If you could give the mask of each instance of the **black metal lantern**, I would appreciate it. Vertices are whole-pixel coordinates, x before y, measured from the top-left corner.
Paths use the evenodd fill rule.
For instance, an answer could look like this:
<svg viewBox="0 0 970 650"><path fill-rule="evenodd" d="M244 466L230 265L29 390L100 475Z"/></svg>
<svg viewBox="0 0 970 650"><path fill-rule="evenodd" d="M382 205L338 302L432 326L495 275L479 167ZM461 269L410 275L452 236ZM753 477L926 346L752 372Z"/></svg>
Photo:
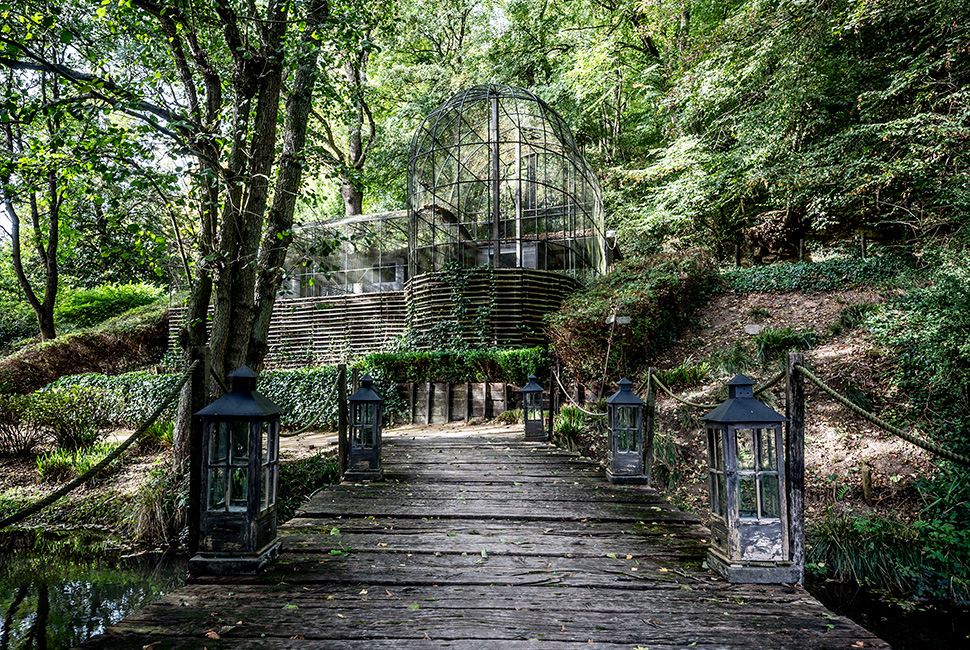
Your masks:
<svg viewBox="0 0 970 650"><path fill-rule="evenodd" d="M707 422L708 464L712 522L712 545L708 554L708 563L730 582L769 583L798 582L801 571L792 562L789 532L784 453L783 424L788 419L754 398L753 380L739 374L728 383L729 398L701 419Z"/></svg>
<svg viewBox="0 0 970 650"><path fill-rule="evenodd" d="M611 483L624 484L646 484L649 479L644 470L643 418L644 402L632 390L632 382L625 377L618 382L619 390L607 399L607 408L608 426L611 438L610 457L610 465L607 471L607 476Z"/></svg>
<svg viewBox="0 0 970 650"><path fill-rule="evenodd" d="M383 409L383 399L372 387L373 379L365 373L360 379L360 388L349 397L349 441L348 468L343 478L350 481L367 480L383 480L383 471L381 464L381 444Z"/></svg>
<svg viewBox="0 0 970 650"><path fill-rule="evenodd" d="M199 554L190 559L190 570L199 573L253 573L277 557L280 543L277 538L277 493L280 407L256 391L256 377L247 366L231 374L232 390L195 414L202 420L202 435L201 460L201 504L199 518Z"/></svg>
<svg viewBox="0 0 970 650"><path fill-rule="evenodd" d="M536 381L535 375L529 375L529 381L521 390L523 401L523 412L525 431L525 439L535 441L545 441L547 436L543 418L543 389Z"/></svg>

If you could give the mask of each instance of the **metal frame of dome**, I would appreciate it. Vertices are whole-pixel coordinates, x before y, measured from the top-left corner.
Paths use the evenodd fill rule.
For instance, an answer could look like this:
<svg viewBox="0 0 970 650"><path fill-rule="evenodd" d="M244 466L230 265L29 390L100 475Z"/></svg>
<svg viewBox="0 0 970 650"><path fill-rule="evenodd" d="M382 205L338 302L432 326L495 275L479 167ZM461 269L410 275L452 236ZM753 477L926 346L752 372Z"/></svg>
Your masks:
<svg viewBox="0 0 970 650"><path fill-rule="evenodd" d="M440 270L450 263L464 267L485 266L530 268L557 271L579 278L604 272L606 263L602 203L599 185L563 119L545 102L525 89L490 84L471 87L451 97L427 117L412 138L408 162L408 203L410 234L409 277Z"/></svg>

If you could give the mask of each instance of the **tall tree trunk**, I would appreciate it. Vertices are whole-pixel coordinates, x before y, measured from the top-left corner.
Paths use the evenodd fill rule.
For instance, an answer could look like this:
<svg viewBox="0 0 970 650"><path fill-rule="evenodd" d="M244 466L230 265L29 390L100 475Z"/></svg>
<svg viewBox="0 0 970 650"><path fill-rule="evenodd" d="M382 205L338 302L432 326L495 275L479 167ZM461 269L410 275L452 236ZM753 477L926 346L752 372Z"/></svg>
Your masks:
<svg viewBox="0 0 970 650"><path fill-rule="evenodd" d="M345 217L350 217L362 214L362 210L363 192L354 185L348 178L340 187L340 192L344 200L345 212Z"/></svg>
<svg viewBox="0 0 970 650"><path fill-rule="evenodd" d="M256 309L248 349L247 364L256 371L261 370L268 348L269 326L276 295L282 282L282 270L287 249L292 239L292 227L296 200L302 181L307 129L312 107L313 90L317 77L318 49L313 42L313 31L326 20L329 13L329 5L321 0L311 5L303 40L306 50L299 59L292 91L287 102L282 154L280 158L276 185L273 196L273 203L268 213L257 265L258 273L256 280Z"/></svg>

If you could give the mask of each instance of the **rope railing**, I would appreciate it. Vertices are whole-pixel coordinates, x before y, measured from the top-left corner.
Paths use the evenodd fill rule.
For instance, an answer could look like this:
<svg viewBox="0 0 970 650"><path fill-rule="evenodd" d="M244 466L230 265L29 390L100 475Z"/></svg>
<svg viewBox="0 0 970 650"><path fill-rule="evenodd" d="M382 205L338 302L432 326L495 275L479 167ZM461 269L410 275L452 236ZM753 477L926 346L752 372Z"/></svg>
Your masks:
<svg viewBox="0 0 970 650"><path fill-rule="evenodd" d="M576 402L562 383L558 373L552 372L560 388L575 408L588 415L600 417L605 417L607 413L593 412L585 409Z"/></svg>
<svg viewBox="0 0 970 650"><path fill-rule="evenodd" d="M325 409L321 407L318 417L313 420L303 427L296 431L288 433L280 433L279 436L285 438L294 437L304 433L320 423L323 419L325 415ZM340 374L338 374L326 397L322 403L322 407L328 405L332 396L333 397L340 381Z"/></svg>
<svg viewBox="0 0 970 650"><path fill-rule="evenodd" d="M196 360L187 369L178 382L149 416L130 436L102 460L87 471L49 495L29 506L5 518L0 521L0 530L17 523L38 512L57 501L81 485L98 475L140 438L151 425L179 394L193 371L202 360Z"/></svg>
<svg viewBox="0 0 970 650"><path fill-rule="evenodd" d="M672 392L659 378L656 374L651 374L652 378L656 386L669 396L677 401L694 408L698 408L708 410L716 408L719 404L704 404L692 402L684 399ZM756 395L765 391L777 383L785 377L785 371L780 371L768 379L761 385L755 388L754 393Z"/></svg>
<svg viewBox="0 0 970 650"><path fill-rule="evenodd" d="M803 365L797 364L793 367L816 386L826 393L836 401L873 424L927 451L965 466L970 466L970 458L947 449L918 434L905 431L888 423L877 416L863 409L827 385Z"/></svg>

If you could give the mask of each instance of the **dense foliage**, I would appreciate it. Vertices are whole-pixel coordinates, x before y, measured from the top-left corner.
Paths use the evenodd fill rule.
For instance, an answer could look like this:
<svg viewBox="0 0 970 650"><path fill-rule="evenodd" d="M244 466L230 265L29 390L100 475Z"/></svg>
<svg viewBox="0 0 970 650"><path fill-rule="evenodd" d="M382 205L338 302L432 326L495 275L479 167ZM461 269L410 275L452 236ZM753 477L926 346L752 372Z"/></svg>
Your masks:
<svg viewBox="0 0 970 650"><path fill-rule="evenodd" d="M569 371L582 381L598 379L605 374L629 374L644 366L664 346L674 341L691 316L694 307L716 287L717 282L713 267L700 252L692 255L663 255L647 257L632 257L620 263L611 273L596 280L586 289L567 301L560 311L550 316L548 320L554 353Z"/></svg>

